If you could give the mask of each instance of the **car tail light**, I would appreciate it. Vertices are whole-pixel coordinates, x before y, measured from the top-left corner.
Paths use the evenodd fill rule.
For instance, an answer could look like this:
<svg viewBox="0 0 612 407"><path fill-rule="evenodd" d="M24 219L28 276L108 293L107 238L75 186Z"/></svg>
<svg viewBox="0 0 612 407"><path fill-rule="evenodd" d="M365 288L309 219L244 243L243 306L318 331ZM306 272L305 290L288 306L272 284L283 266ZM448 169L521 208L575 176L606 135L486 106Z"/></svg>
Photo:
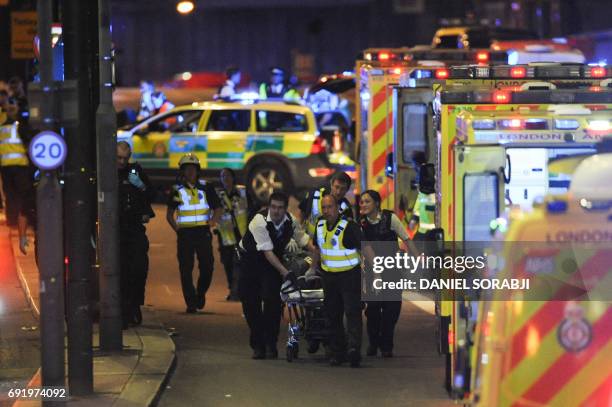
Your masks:
<svg viewBox="0 0 612 407"><path fill-rule="evenodd" d="M591 67L590 72L591 77L595 78L599 78L607 76L606 75L606 68L604 67Z"/></svg>
<svg viewBox="0 0 612 407"><path fill-rule="evenodd" d="M510 92L498 91L493 93L493 102L496 103L509 103L510 101Z"/></svg>
<svg viewBox="0 0 612 407"><path fill-rule="evenodd" d="M327 144L325 139L321 137L317 137L312 144L310 154L318 154L325 153L326 151Z"/></svg>
<svg viewBox="0 0 612 407"><path fill-rule="evenodd" d="M485 51L481 51L476 54L476 60L480 63L484 63L489 61L489 53Z"/></svg>
<svg viewBox="0 0 612 407"><path fill-rule="evenodd" d="M312 168L308 170L310 176L314 178L319 177L326 177L330 175L334 172L334 169L330 168Z"/></svg>
<svg viewBox="0 0 612 407"><path fill-rule="evenodd" d="M389 52L386 52L382 51L378 53L378 60L382 61L386 61L390 59L391 55Z"/></svg>
<svg viewBox="0 0 612 407"><path fill-rule="evenodd" d="M515 78L525 78L526 76L526 68L524 67L514 67L510 69L510 77Z"/></svg>
<svg viewBox="0 0 612 407"><path fill-rule="evenodd" d="M451 330L449 330L448 335L448 343L450 347L453 347L454 343L454 332Z"/></svg>
<svg viewBox="0 0 612 407"><path fill-rule="evenodd" d="M394 68L392 71L392 73L396 75L400 75L402 73L402 69L398 67L399 68Z"/></svg>
<svg viewBox="0 0 612 407"><path fill-rule="evenodd" d="M449 76L449 70L447 69L438 69L435 71L435 75L436 79L447 79Z"/></svg>

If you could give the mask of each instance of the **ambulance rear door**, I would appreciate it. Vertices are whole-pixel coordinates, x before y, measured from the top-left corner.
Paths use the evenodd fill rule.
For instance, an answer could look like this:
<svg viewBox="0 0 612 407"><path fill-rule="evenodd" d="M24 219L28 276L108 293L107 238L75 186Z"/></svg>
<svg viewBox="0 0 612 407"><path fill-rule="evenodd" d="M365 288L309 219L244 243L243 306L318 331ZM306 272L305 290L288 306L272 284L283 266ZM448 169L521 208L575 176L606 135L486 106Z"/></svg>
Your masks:
<svg viewBox="0 0 612 407"><path fill-rule="evenodd" d="M423 155L427 163L434 163L436 155L435 150L435 130L433 126L433 112L432 103L434 96L431 88L411 88L398 87L394 88L393 110L397 116L394 125L394 145L393 170L395 198L394 206L400 216L405 219L410 219L418 191L417 172L413 160L416 155Z"/></svg>
<svg viewBox="0 0 612 407"><path fill-rule="evenodd" d="M451 202L454 208L451 212L452 219L450 226L449 237L454 241L469 241L482 242L491 240L490 227L490 222L502 214L504 206L504 184L507 177L506 172L507 154L502 146L474 146L456 145L454 149L454 176Z"/></svg>

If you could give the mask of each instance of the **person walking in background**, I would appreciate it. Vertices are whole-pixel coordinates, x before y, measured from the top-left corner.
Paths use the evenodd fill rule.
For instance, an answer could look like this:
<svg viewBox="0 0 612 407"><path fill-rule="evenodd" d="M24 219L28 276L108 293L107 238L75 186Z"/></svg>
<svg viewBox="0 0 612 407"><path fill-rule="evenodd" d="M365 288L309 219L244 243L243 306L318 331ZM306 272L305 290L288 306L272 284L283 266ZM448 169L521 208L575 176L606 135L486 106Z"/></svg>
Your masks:
<svg viewBox="0 0 612 407"><path fill-rule="evenodd" d="M402 222L391 210L381 210L381 197L379 193L373 190L367 190L361 194L359 203L360 207L360 225L363 231L365 241L372 242L388 242L390 251L386 254L394 256L399 249L398 238L408 245L412 244L408 233ZM367 329L369 340L369 345L367 349L367 356L375 356L380 348L382 356L386 358L393 356L393 344L394 330L400 314L402 302L401 292L396 291L392 292L398 296L393 302L386 297L386 301L368 301L365 313L367 320ZM382 279L385 280L385 274Z"/></svg>
<svg viewBox="0 0 612 407"><path fill-rule="evenodd" d="M233 301L238 300L237 285L237 273L238 269L234 261L238 242L242 239L247 229L249 208L246 189L243 185L236 185L235 180L236 176L234 171L228 167L221 170L220 179L220 184L216 189L217 194L221 202L223 209L223 214L219 222L216 232L218 236L220 257L226 273L229 292L226 299Z"/></svg>
<svg viewBox="0 0 612 407"><path fill-rule="evenodd" d="M142 323L142 314L140 306L144 305L145 289L149 263L148 256L149 242L147 238L145 225L155 214L150 206L156 192L143 170L137 163L129 163L131 152L130 144L121 140L117 145L117 155L119 202L120 269L121 273L121 298L122 318L124 330L131 324L138 325Z"/></svg>
<svg viewBox="0 0 612 407"><path fill-rule="evenodd" d="M27 127L29 123L29 105L23 82L21 78L17 77L12 77L8 82L10 98L9 99L9 103L17 106L18 110L16 120L20 122L22 126Z"/></svg>
<svg viewBox="0 0 612 407"><path fill-rule="evenodd" d="M351 178L344 172L337 172L332 176L329 187L324 187L312 190L299 204L302 220L305 226L306 231L311 237L314 236L315 229L319 218L322 214L322 198L327 195L331 194L337 202L341 216L350 219L354 218L351 204L345 197L351 185Z"/></svg>
<svg viewBox="0 0 612 407"><path fill-rule="evenodd" d="M137 117L137 121L141 121L153 115L155 109L152 97L155 90L155 87L153 82L149 80L144 80L140 82L140 91L141 95L139 105L139 111Z"/></svg>
<svg viewBox="0 0 612 407"><path fill-rule="evenodd" d="M221 99L231 99L236 93L236 89L239 84L241 80L241 72L239 68L234 66L226 68L226 80L224 84L220 87L217 93L216 98Z"/></svg>
<svg viewBox="0 0 612 407"><path fill-rule="evenodd" d="M18 120L18 106L9 106L9 112L0 111L0 175L2 179L3 194L6 201L6 218L8 227L26 227L27 223L26 202L31 197L33 184L29 167L29 160L27 154L27 144L29 140L24 138L22 126Z"/></svg>
<svg viewBox="0 0 612 407"><path fill-rule="evenodd" d="M160 91L155 91L151 96L152 101L154 110L151 115L155 115L166 112L170 110L175 107L172 103L168 101L164 93Z"/></svg>
<svg viewBox="0 0 612 407"><path fill-rule="evenodd" d="M216 226L223 212L220 201L213 187L199 179L200 167L199 159L194 155L190 153L183 156L179 162L179 182L174 186L168 202L166 218L171 227L177 234L177 254L183 294L187 313L195 313L205 307L206 300L205 295L211 283L214 264L212 244L211 226ZM199 275L196 288L193 284L193 274L194 258L197 254L198 259Z"/></svg>
<svg viewBox="0 0 612 407"><path fill-rule="evenodd" d="M259 95L261 99L275 98L278 99L293 100L300 99L300 95L299 92L288 84L285 79L285 72L282 68L276 67L272 67L270 70L270 80L261 84L259 88Z"/></svg>

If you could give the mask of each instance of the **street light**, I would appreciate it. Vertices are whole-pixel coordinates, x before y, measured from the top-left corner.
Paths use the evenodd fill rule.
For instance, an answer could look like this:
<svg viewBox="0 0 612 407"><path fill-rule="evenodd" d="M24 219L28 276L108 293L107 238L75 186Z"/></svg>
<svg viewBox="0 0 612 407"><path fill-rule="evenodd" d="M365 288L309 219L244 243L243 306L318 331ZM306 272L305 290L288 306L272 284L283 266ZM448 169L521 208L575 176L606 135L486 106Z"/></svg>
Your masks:
<svg viewBox="0 0 612 407"><path fill-rule="evenodd" d="M181 14L188 14L190 13L194 10L195 6L194 2L190 0L185 0L187 1L180 1L178 2L176 7L177 11Z"/></svg>

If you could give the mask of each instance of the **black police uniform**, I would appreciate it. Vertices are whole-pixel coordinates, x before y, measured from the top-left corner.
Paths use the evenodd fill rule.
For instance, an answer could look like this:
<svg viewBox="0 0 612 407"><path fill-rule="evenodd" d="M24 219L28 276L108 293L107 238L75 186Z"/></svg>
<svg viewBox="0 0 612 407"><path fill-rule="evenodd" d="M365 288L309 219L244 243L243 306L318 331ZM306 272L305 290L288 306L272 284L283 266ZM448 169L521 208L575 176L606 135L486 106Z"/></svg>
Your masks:
<svg viewBox="0 0 612 407"><path fill-rule="evenodd" d="M369 347L368 351L374 353L379 349L385 354L390 354L393 349L393 339L395 326L399 318L402 303L401 298L401 294L399 291L397 301L368 301L365 313L367 320L367 329L369 340ZM399 250L397 233L391 229L391 219L393 212L386 210L382 210L380 221L375 224L371 223L364 217L361 221L361 226L366 241L384 241L393 242L393 255ZM383 272L383 280L386 280Z"/></svg>
<svg viewBox="0 0 612 407"><path fill-rule="evenodd" d="M240 243L241 258L240 263L241 267L239 281L239 295L242 302L244 314L250 329L250 347L257 352L262 352L266 349L275 353L278 339L282 306L280 296L280 289L282 282L282 278L278 270L269 263L262 251L257 250L257 243L251 230L252 222L262 222L261 217L265 218L268 233L273 245L272 250L277 257L281 259L287 245L294 234L294 221L289 213L278 230L269 218L266 210L255 215L248 229Z"/></svg>
<svg viewBox="0 0 612 407"><path fill-rule="evenodd" d="M142 319L139 307L144 304L145 288L149 265L148 256L149 242L146 235L146 229L143 223L143 216L147 214L151 218L155 216L150 204L156 192L139 164L130 164L124 169L118 170L119 190L119 213L120 247L121 293L121 301L124 326L128 323L140 323ZM128 179L130 173L136 174L143 182L146 188L143 192L131 184Z"/></svg>
<svg viewBox="0 0 612 407"><path fill-rule="evenodd" d="M353 350L360 354L362 338L361 275L361 266L357 265L350 270L338 272L330 272L322 271L323 281L323 286L325 294L324 307L329 319L331 331L331 349L334 359L342 360L347 350ZM342 244L346 249L360 249L363 236L358 224L349 219L344 232ZM322 228L317 227L313 242L319 248L318 236ZM340 216L335 224L327 226L328 231L334 230L338 222L344 218ZM343 319L346 315L347 325L346 336Z"/></svg>
<svg viewBox="0 0 612 407"><path fill-rule="evenodd" d="M212 235L208 224L194 227L181 227L180 222L177 234L177 254L183 295L187 308L195 312L196 308L203 308L205 304L205 295L211 283L214 266L214 258L212 246ZM181 200L179 190L185 188L191 191L198 190L199 199L205 199L210 211L208 215L212 218L214 210L221 207L221 203L213 186L199 180L193 188L184 183L176 184L169 198L168 207L175 209L179 207ZM198 257L199 275L195 288L193 284L194 255Z"/></svg>

